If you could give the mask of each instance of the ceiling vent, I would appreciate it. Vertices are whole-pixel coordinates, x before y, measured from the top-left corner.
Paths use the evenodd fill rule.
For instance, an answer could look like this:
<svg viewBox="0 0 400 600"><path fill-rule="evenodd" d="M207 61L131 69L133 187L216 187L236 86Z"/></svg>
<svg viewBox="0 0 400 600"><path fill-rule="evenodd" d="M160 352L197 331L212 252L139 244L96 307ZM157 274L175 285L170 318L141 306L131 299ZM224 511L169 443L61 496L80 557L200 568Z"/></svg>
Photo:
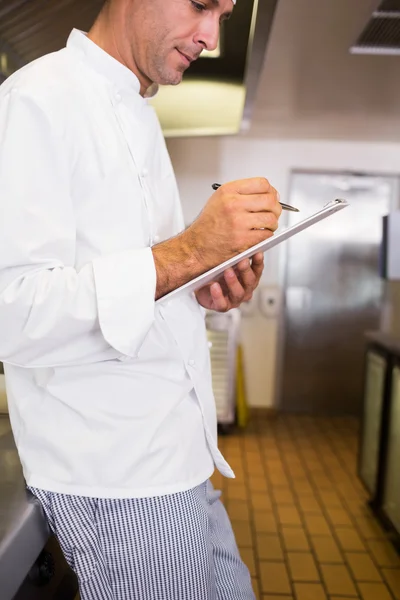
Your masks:
<svg viewBox="0 0 400 600"><path fill-rule="evenodd" d="M384 0L373 13L371 18L358 39L355 45L350 48L350 52L356 54L400 55L400 0Z"/></svg>

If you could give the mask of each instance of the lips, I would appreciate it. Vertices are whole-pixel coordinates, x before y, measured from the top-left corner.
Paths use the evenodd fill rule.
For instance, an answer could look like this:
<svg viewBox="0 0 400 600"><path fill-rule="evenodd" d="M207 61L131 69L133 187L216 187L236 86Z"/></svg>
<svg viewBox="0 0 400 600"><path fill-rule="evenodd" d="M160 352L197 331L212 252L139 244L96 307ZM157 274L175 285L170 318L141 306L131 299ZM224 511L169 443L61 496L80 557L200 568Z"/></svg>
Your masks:
<svg viewBox="0 0 400 600"><path fill-rule="evenodd" d="M199 55L193 56L192 56L181 51L177 49L177 50L182 57L190 64L197 59Z"/></svg>
<svg viewBox="0 0 400 600"><path fill-rule="evenodd" d="M191 58L182 52L178 50L177 50L181 57L189 64L191 64L192 60Z"/></svg>

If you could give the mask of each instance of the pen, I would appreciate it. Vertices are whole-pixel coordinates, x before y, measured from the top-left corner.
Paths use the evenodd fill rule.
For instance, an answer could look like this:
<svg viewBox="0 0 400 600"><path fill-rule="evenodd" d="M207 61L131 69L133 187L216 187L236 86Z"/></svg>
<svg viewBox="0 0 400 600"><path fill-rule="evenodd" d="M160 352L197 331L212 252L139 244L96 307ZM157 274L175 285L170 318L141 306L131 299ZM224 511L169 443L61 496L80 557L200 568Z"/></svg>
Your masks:
<svg viewBox="0 0 400 600"><path fill-rule="evenodd" d="M294 212L299 212L299 209L296 208L287 204L280 202L281 205L284 210L286 210ZM221 184L216 183L212 184L212 190L217 190L220 186L221 188Z"/></svg>

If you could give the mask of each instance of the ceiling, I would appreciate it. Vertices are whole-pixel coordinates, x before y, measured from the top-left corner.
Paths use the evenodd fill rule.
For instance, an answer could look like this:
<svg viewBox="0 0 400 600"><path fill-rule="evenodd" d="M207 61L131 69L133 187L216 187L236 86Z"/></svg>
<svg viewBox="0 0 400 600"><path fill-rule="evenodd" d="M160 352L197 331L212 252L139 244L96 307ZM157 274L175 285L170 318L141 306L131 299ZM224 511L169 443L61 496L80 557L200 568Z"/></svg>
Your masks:
<svg viewBox="0 0 400 600"><path fill-rule="evenodd" d="M263 58L277 0L240 0L234 10L231 19L223 25L220 42L221 53L218 58L201 58L188 70L181 85L175 87L161 88L153 103L159 115L165 135L201 135L235 133L240 129L245 108L247 117L251 110L260 71L259 66ZM73 27L88 31L105 0L0 0L0 73L5 77L21 66L45 54L63 47Z"/></svg>
<svg viewBox="0 0 400 600"><path fill-rule="evenodd" d="M400 141L400 56L356 55L349 52L350 47L355 43L380 1L370 0L279 0L263 69L260 79L250 131L251 136L259 137L303 139L322 138L328 139Z"/></svg>

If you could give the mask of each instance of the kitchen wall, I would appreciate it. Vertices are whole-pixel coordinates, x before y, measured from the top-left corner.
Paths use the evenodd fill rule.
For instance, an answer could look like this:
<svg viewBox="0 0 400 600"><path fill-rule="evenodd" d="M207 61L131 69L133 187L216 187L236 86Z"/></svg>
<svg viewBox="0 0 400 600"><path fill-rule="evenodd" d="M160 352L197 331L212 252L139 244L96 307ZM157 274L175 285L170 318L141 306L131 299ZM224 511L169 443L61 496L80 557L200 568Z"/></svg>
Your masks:
<svg viewBox="0 0 400 600"><path fill-rule="evenodd" d="M212 191L211 184L251 176L266 176L281 194L282 201L288 201L290 186L290 174L292 170L354 171L371 173L394 174L400 173L400 144L348 142L344 141L254 139L244 136L228 138L199 138L173 139L168 141L168 146L180 189L186 223L190 223L198 214ZM242 318L242 340L245 358L246 380L249 403L253 406L272 407L276 405L278 391L280 362L280 350L284 327L279 309L277 315L266 318L259 309L259 292L249 314ZM285 256L284 245L274 249L265 256L266 266L262 282L263 287L281 288Z"/></svg>

